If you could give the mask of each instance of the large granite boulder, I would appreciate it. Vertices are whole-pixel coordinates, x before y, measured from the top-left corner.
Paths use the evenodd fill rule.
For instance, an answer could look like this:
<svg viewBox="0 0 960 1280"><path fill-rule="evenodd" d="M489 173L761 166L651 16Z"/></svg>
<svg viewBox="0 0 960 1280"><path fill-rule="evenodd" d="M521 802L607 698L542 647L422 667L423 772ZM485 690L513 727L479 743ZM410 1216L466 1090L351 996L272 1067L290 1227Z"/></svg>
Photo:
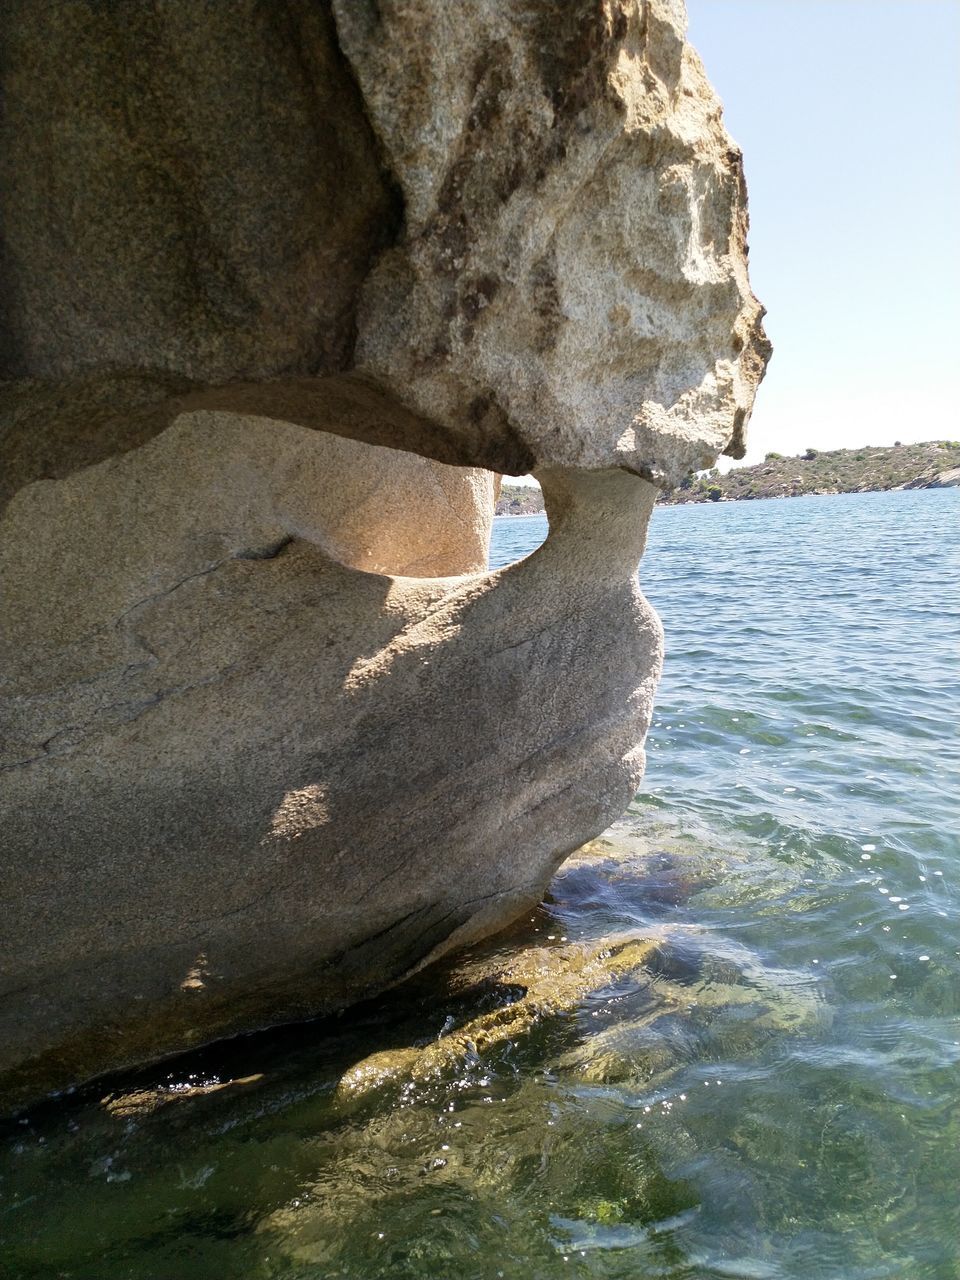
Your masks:
<svg viewBox="0 0 960 1280"><path fill-rule="evenodd" d="M6 889L13 902L4 937L8 972L17 984L3 1002L5 1089L15 1099L225 1034L337 1008L372 992L452 946L490 932L534 903L556 864L626 806L636 787L660 658L660 628L634 580L654 486L623 472L544 476L555 531L541 552L501 573L425 579L365 571L367 526L311 525L289 480L321 449L357 449L363 482L381 450L298 428L200 413L182 418L150 444L63 480L32 485L10 503L4 529L4 580L17 602L4 659ZM387 509L404 497L420 519L423 539L414 551L407 527L400 560L440 558L449 498L481 478L453 468L449 488L430 503L418 483L436 465L401 453L388 477ZM343 466L334 483L358 480Z"/></svg>
<svg viewBox="0 0 960 1280"><path fill-rule="evenodd" d="M0 135L2 314L0 592L0 796L6 902L0 978L0 1097L7 1104L221 1036L341 1007L396 981L453 946L498 928L536 899L557 863L617 815L638 785L661 649L659 626L635 581L656 486L742 446L743 427L768 352L745 272L745 199L738 157L672 0L463 0L197 5L187 0L71 0L43 8L16 0L0 12L5 113ZM498 472L534 468L544 484L551 534L539 553L497 574L483 573Z"/></svg>

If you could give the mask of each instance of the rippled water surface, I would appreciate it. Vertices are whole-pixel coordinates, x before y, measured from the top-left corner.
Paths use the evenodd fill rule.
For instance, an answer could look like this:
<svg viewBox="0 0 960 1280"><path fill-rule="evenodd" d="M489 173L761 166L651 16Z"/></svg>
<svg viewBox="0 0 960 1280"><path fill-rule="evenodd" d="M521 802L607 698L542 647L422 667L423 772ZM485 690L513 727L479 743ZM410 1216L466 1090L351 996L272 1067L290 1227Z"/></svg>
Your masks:
<svg viewBox="0 0 960 1280"><path fill-rule="evenodd" d="M668 650L643 788L623 821L560 871L540 912L461 962L457 981L441 974L341 1019L241 1041L48 1105L8 1129L0 1159L0 1273L6 1276L170 1280L543 1277L959 1280L960 1274L960 742L960 491L845 496L657 509L640 582L664 619ZM542 518L497 520L493 564L529 553L546 533Z"/></svg>

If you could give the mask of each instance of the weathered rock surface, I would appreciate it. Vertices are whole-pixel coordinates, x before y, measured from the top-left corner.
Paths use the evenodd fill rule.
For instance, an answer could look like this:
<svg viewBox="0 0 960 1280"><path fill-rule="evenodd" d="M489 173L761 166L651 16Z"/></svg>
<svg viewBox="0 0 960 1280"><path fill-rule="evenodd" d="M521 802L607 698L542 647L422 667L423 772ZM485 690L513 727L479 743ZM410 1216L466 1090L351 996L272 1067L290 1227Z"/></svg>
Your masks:
<svg viewBox="0 0 960 1280"><path fill-rule="evenodd" d="M39 6L30 0L9 0L0 10L4 110L0 136L0 189L3 193L0 346L8 377L60 378L95 367L174 373L204 383L298 372L333 373L349 363L358 288L378 250L391 239L401 211L377 152L356 86L340 52L328 8L305 0L263 6L254 0L199 6L189 0L91 3L79 0Z"/></svg>
<svg viewBox="0 0 960 1280"><path fill-rule="evenodd" d="M2 307L0 345L7 377L61 380L107 370L148 380L159 403L165 379L200 388L233 386L204 403L311 425L331 416L322 374L357 378L413 411L404 416L361 415L331 428L454 463L519 473L541 466L624 467L674 483L724 450L741 457L743 431L769 350L746 276L746 202L740 154L722 127L720 106L684 33L681 0L530 0L508 7L495 0L335 2L332 9L296 0L268 9L245 0L214 13L183 0L135 7L72 1L42 8L17 0L0 13L6 107L0 145ZM81 426L85 449L66 447L55 422L31 422L30 436L55 435L50 451L96 462L123 443L101 408L97 427ZM172 411L145 422L147 392L141 384L132 420L121 389L117 414L136 443L171 420ZM98 453L90 434L110 440Z"/></svg>
<svg viewBox="0 0 960 1280"><path fill-rule="evenodd" d="M44 584L37 610L18 609L5 662L10 753L6 757L8 891L16 903L3 940L17 987L4 1001L2 1054L13 1096L168 1052L204 1038L343 1006L455 944L496 927L535 901L553 867L628 803L643 770L641 749L660 661L660 629L632 576L654 487L622 472L554 482L554 534L540 553L506 571L443 580L390 577L349 569L291 530L251 462L265 438L250 423L245 467L203 470L184 438L211 432L217 422L183 422L144 448L60 482L30 487L10 505L6 527L50 528L35 507L109 511L117 491L145 495L124 559L98 583L94 568L112 553L96 536L72 549L56 523L44 544L6 537L5 583ZM184 460L202 530L184 518ZM231 479L234 529L222 528L223 490ZM616 552L592 532L599 512ZM46 652L28 641L47 622Z"/></svg>
<svg viewBox="0 0 960 1280"><path fill-rule="evenodd" d="M7 1103L224 1035L341 1007L502 924L537 898L555 865L623 808L638 783L660 655L660 627L635 582L656 485L739 449L767 350L745 274L745 201L738 156L671 0L496 4L494 0L258 5L67 3L39 8L16 0L0 12L5 117L0 130L2 316L0 593L0 796L6 906L0 965L0 1097ZM543 481L552 535L535 556L495 575L482 573L496 487L491 473L534 468Z"/></svg>
<svg viewBox="0 0 960 1280"><path fill-rule="evenodd" d="M742 432L768 352L746 273L746 208L740 154L722 127L720 108L695 52L684 40L685 9L677 0L576 0L506 5L497 0L356 3L333 0L341 41L356 73L372 123L404 196L405 222L399 242L381 257L364 286L356 366L395 390L403 402L463 437L517 439L534 466L622 467L677 483L692 467L705 467L723 450L742 457Z"/></svg>

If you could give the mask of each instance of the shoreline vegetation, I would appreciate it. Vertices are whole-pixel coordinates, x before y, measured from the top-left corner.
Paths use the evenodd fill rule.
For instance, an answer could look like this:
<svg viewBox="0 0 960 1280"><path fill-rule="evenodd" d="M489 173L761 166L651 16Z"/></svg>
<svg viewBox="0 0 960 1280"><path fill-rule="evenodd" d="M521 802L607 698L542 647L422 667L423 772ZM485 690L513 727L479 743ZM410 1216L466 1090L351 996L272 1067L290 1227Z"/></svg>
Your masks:
<svg viewBox="0 0 960 1280"><path fill-rule="evenodd" d="M715 469L691 476L679 487L661 494L658 501L664 505L717 501L745 500L925 488L936 488L960 485L960 441L932 441L920 443L821 451L811 448L799 456L786 457L771 451L761 463L733 469L723 476ZM504 485L496 505L496 516L528 516L544 512L542 491L522 485Z"/></svg>

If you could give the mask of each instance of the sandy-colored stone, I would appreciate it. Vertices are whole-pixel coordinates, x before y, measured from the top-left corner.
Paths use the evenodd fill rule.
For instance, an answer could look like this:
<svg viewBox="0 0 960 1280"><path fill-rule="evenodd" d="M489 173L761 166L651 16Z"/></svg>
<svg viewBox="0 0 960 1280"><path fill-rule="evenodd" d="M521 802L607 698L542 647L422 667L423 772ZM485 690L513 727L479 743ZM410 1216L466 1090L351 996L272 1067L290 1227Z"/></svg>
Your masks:
<svg viewBox="0 0 960 1280"><path fill-rule="evenodd" d="M350 363L357 290L375 254L392 238L400 206L381 167L359 95L339 50L328 8L308 0L266 5L250 0L198 5L194 0L120 2L7 0L0 8L4 108L0 130L0 275L0 363L7 377L63 378L92 369L134 369L210 382L294 373L332 373Z"/></svg>
<svg viewBox="0 0 960 1280"><path fill-rule="evenodd" d="M722 451L742 457L744 428L769 351L746 273L746 201L740 153L723 128L720 105L685 34L686 16L679 0L574 0L559 6L552 0L505 5L496 0L383 0L375 6L334 0L338 31L406 207L402 237L378 261L364 287L356 364L418 412L447 426L466 443L492 435L527 452L531 466L624 467L675 484L692 468L709 466Z"/></svg>
<svg viewBox="0 0 960 1280"><path fill-rule="evenodd" d="M0 137L0 502L7 503L0 530L0 811L8 908L0 956L0 1097L7 1103L233 1033L342 1007L501 925L537 899L555 866L623 809L638 784L661 651L660 629L635 580L656 487L743 446L743 430L768 350L746 276L746 208L739 159L684 30L680 0L445 1L196 5L193 1L14 3L0 12L4 106ZM495 575L483 572L497 472L535 470L543 482L552 533L536 555Z"/></svg>
<svg viewBox="0 0 960 1280"><path fill-rule="evenodd" d="M530 0L507 8L493 0L362 3L255 5L199 10L190 1L91 9L80 0L40 8L18 0L0 18L6 65L2 169L0 376L60 380L102 370L143 380L174 379L203 389L244 382L247 413L310 425L331 420L323 376L351 373L409 411L388 416L391 439L365 414L333 429L451 462L515 473L543 466L624 467L672 484L724 451L740 457L753 396L769 352L746 274L746 201L740 153L723 128L720 105L685 34L680 0ZM119 445L116 420L101 425L104 447L76 450L55 427L30 422L47 442L30 450L98 461ZM136 425L119 413L136 444L146 438L145 407ZM228 390L207 406L230 408Z"/></svg>
<svg viewBox="0 0 960 1280"><path fill-rule="evenodd" d="M557 863L624 807L637 786L660 656L660 628L633 575L654 488L622 472L546 477L554 531L541 552L499 574L420 579L361 572L331 558L336 539L276 502L269 470L281 433L244 422L232 462L223 421L201 413L118 459L22 491L5 517L3 589L20 601L2 663L7 747L3 775L8 891L17 905L4 937L3 1064L7 1097L17 1098L229 1033L344 1006L456 945L487 933L534 903ZM139 500L119 546L117 503L131 493ZM74 547L57 512L81 512ZM321 437L291 426L294 454ZM44 647L27 641L46 625Z"/></svg>

